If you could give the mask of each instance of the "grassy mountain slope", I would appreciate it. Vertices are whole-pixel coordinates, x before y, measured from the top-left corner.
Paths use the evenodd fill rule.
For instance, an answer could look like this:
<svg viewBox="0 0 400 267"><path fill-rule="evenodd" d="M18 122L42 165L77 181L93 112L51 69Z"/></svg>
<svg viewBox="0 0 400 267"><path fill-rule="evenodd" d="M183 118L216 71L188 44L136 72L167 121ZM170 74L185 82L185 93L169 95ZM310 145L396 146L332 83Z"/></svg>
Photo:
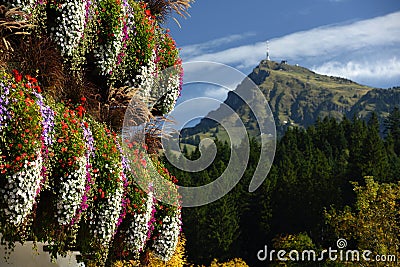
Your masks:
<svg viewBox="0 0 400 267"><path fill-rule="evenodd" d="M248 77L256 83L268 101L270 107L274 117L278 133L282 133L289 126L297 126L306 127L314 123L317 118L329 116L339 119L355 111L354 107L363 99L364 103L369 103L364 97L370 92L380 92L370 87L361 85L346 79L321 75L299 66L290 65L284 62L279 63L265 60L258 65ZM244 123L248 131L252 134L257 135L257 124L252 113L247 105L234 93L230 92L225 102L237 112ZM186 137L201 133L206 136L214 135L223 140L228 139L225 131L215 122L205 118L199 124L194 127L185 129L181 134ZM243 90L242 85L239 85L235 91ZM220 109L209 114L218 114ZM226 117L222 120L234 120Z"/></svg>
<svg viewBox="0 0 400 267"><path fill-rule="evenodd" d="M366 94L354 105L352 109L348 114L349 118L355 115L365 118L373 111L377 113L378 117L382 122L385 117L388 116L395 106L400 106L400 86L395 88L387 89L375 89L370 91Z"/></svg>

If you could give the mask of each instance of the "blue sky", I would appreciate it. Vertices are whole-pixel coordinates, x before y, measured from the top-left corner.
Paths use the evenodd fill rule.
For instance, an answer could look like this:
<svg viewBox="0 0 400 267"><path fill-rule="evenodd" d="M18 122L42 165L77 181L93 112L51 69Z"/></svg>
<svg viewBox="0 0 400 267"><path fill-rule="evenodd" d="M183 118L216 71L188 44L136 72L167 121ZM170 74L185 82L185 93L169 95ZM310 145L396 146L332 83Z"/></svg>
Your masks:
<svg viewBox="0 0 400 267"><path fill-rule="evenodd" d="M247 74L265 57L266 47L265 41L269 40L271 60L280 61L284 59L291 64L298 64L323 74L345 77L362 84L383 88L400 86L400 0L255 0L244 1L222 0L197 0L189 11L192 16L186 19L178 18L181 28L172 20L167 25L181 50L181 55L184 62L200 60L208 60L229 65ZM184 88L180 102L198 96L204 96L224 100L226 96L226 90L216 88L188 89Z"/></svg>

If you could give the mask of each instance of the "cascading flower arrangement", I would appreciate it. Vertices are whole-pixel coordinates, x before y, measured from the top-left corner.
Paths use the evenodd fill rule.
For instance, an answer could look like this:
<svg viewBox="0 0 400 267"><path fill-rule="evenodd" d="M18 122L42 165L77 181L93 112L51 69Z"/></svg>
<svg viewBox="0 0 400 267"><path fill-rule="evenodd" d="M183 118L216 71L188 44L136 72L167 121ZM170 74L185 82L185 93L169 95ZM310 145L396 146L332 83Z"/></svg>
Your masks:
<svg viewBox="0 0 400 267"><path fill-rule="evenodd" d="M49 251L54 258L58 254L65 255L67 249L75 243L77 229L82 199L86 191L87 175L85 151L86 151L83 130L81 126L81 119L78 111L59 102L51 107L54 112L54 125L53 130L54 134L52 142L49 146L44 146L48 156L45 171L42 172L44 184L36 211L36 217L33 223L33 231L38 241L49 242Z"/></svg>
<svg viewBox="0 0 400 267"><path fill-rule="evenodd" d="M95 152L94 140L93 135L88 122L85 120L91 121L91 118L85 118L81 124L83 131L84 138L86 151L85 150L86 166L86 181L84 193L83 193L80 206L76 215L73 219L71 223L72 224L78 223L80 219L83 212L87 210L89 206L89 198L91 194L91 190L95 182L95 174L93 171L92 164L95 159L95 155L94 150ZM77 109L79 117L83 117L84 108L81 104ZM82 97L82 104L87 100Z"/></svg>
<svg viewBox="0 0 400 267"><path fill-rule="evenodd" d="M180 223L179 208L157 202L145 153L146 148L136 148L132 145L129 155L120 149L116 136L84 112L85 97L77 107L69 103L57 103L48 95L42 94L37 80L15 70L11 76L0 66L0 232L3 240L12 243L28 238L49 244L48 249L53 257L64 255L71 249L81 250L83 261L104 265L111 247L109 258L117 257L137 259L141 253L151 248L162 259L166 260L175 247ZM67 83L83 85L86 78L99 83L99 90L105 90L112 85L138 89L151 109L157 98L156 109L162 114L171 110L179 94L183 75L179 52L174 41L160 26L157 18L143 1L125 0L17 0L3 2L9 7L21 7L30 23L35 25L32 33L43 38L50 37L64 59L64 74L68 75ZM19 62L5 63L6 68L14 68ZM169 173L165 178L171 180ZM45 92L48 88L42 84ZM64 78L60 77L61 85Z"/></svg>
<svg viewBox="0 0 400 267"><path fill-rule="evenodd" d="M118 77L121 83L133 87L140 88L140 93L143 99L149 104L154 105L154 100L158 100L156 107L163 114L170 112L174 106L182 88L182 82L183 72L182 63L179 57L179 51L174 40L170 36L167 31L161 29L145 3L136 3L131 5L135 14L135 18L134 38L128 39L124 60L119 67Z"/></svg>
<svg viewBox="0 0 400 267"><path fill-rule="evenodd" d="M182 222L181 217L181 212L179 208L171 214L166 215L158 222L159 226L157 229L158 235L156 234L151 248L152 248L154 255L158 258L164 261L169 261L173 255L176 249L179 239L179 234L180 236ZM169 209L161 205L157 210L157 214L161 213L163 208Z"/></svg>
<svg viewBox="0 0 400 267"><path fill-rule="evenodd" d="M142 2L138 2L131 0L124 1L129 5L131 11L134 15L132 23L133 22L134 27L130 27L129 37L126 41L126 47L124 50L124 59L118 66L117 71L113 74L113 79L122 84L134 87L141 87L141 83L145 82L145 77L140 77L148 73L152 79L156 71L156 67L154 63L156 58L155 53L156 55L156 29L157 25L155 19L151 15L150 11L146 8L146 4Z"/></svg>
<svg viewBox="0 0 400 267"><path fill-rule="evenodd" d="M110 253L112 257L119 259L123 258L126 260L137 260L141 252L143 252L150 233L152 232L152 219L154 215L154 207L155 201L149 175L146 168L148 163L144 160L143 152L136 145L125 140L125 151L120 150L123 160L123 170L126 176L127 181L126 202L126 215L118 230ZM141 186L139 186L136 177L140 177L141 181ZM147 190L141 189L147 184Z"/></svg>
<svg viewBox="0 0 400 267"><path fill-rule="evenodd" d="M173 109L182 89L183 81L183 71L182 62L179 56L179 52L177 48L174 39L169 35L168 30L164 31L160 30L162 33L159 34L158 47L158 53L157 64L159 65L158 69L162 70L162 75L159 76L159 84L161 89L159 93L158 101L154 106L163 114L169 113Z"/></svg>
<svg viewBox="0 0 400 267"><path fill-rule="evenodd" d="M86 179L86 164L84 136L80 118L75 110L59 105L55 119L56 123L55 130L55 138L56 140L51 148L51 172L50 187L54 190L55 198L54 198L56 210L55 216L60 226L68 226L70 225L80 206L82 197L85 191Z"/></svg>
<svg viewBox="0 0 400 267"><path fill-rule="evenodd" d="M179 198L177 198L176 203L172 203L173 205L157 202L155 208L154 220L153 225L154 229L151 236L151 241L148 245L153 252L154 256L164 261L170 260L174 253L178 242L182 224L180 207L179 202ZM153 159L153 163L157 169L158 174L165 178L166 181L169 181L175 184L179 181L172 175L169 172L161 162L156 159ZM171 192L163 192L163 194L171 194ZM174 196L176 192L172 192L173 196Z"/></svg>
<svg viewBox="0 0 400 267"><path fill-rule="evenodd" d="M92 166L96 181L93 195L93 200L81 225L80 232L80 236L87 236L87 239L80 244L83 254L94 254L95 262L105 262L108 254L108 249L116 230L119 218L121 214L124 191L124 184L122 172L122 165L119 153L116 144L116 136L109 131L105 125L92 121L90 125L93 134L94 142L94 159Z"/></svg>
<svg viewBox="0 0 400 267"><path fill-rule="evenodd" d="M78 0L56 1L44 0L42 1L22 1L13 5L28 5L33 10L44 10L47 23L44 31L49 31L52 39L58 46L69 68L75 71L80 69L90 59L94 59L99 74L106 79L107 85L120 86L128 86L132 88L140 88L139 92L147 104L152 107L157 99L155 107L163 114L170 112L180 94L182 83L183 70L178 50L174 41L165 29L163 30L145 2L130 0ZM167 73L161 74L167 69Z"/></svg>
<svg viewBox="0 0 400 267"><path fill-rule="evenodd" d="M35 103L34 87L36 88L36 80L28 76L24 77L16 70L13 71L14 77L0 70L0 180L0 206L1 210L0 215L0 230L3 234L3 239L7 238L10 243L16 238L17 240L26 234L22 227L26 224L40 190L42 161L41 148L41 136L42 130L41 123L42 119L40 115L39 106ZM17 237L12 237L13 232Z"/></svg>
<svg viewBox="0 0 400 267"><path fill-rule="evenodd" d="M99 0L96 6L96 14L98 14L99 28L100 29L98 39L98 45L95 49L95 57L97 61L97 65L99 66L101 74L106 75L110 74L115 67L118 61L118 56L123 48L124 28L127 32L126 25L126 19L124 13L125 9L120 0Z"/></svg>
<svg viewBox="0 0 400 267"><path fill-rule="evenodd" d="M60 51L62 56L72 58L77 52L79 46L83 39L85 27L86 17L86 10L87 6L90 1L86 1L66 0L65 2L55 6L55 11L58 15L56 17L54 25L52 25L50 29L52 38L55 42L60 47Z"/></svg>

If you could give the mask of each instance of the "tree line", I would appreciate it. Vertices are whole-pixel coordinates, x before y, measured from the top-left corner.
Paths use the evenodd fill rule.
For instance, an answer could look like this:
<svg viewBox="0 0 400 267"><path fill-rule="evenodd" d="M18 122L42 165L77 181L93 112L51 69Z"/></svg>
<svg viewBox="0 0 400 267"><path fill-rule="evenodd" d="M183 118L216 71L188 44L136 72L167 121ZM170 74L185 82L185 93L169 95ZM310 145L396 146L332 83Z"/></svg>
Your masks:
<svg viewBox="0 0 400 267"><path fill-rule="evenodd" d="M400 176L400 109L395 107L385 121L383 133L376 114L372 113L368 120L363 120L356 117L349 119L345 117L340 121L332 118L321 119L306 129L290 127L277 143L275 159L267 178L261 187L254 193L248 193L248 186L258 162L261 147L256 138L250 139L250 159L243 177L237 186L227 195L215 202L201 207L183 209L183 231L187 239L186 248L189 261L194 264L209 264L214 258L223 261L235 258L242 258L251 266L267 266L257 258L257 252L267 246L318 248L333 247L339 237L348 237L351 247L368 246L367 237L372 239L371 248L382 248L382 243L378 246L375 242L386 242L385 236L393 237L392 246L399 246L399 206L400 200L397 183ZM207 184L223 173L227 166L231 153L230 144L216 140L217 155L213 163L206 170L196 173L184 172L167 163L168 167L177 178L180 184L186 186L197 186ZM379 217L387 220L386 230L393 233L378 237L379 231L372 231L373 214L368 215L367 209L362 213L364 201L378 210L391 208L391 216ZM201 156L198 148L184 156L190 159L195 159ZM359 235L353 235L356 225L369 232L357 231ZM383 227L383 222L374 224L374 227ZM352 224L344 218L353 218ZM297 266L306 266L304 262Z"/></svg>

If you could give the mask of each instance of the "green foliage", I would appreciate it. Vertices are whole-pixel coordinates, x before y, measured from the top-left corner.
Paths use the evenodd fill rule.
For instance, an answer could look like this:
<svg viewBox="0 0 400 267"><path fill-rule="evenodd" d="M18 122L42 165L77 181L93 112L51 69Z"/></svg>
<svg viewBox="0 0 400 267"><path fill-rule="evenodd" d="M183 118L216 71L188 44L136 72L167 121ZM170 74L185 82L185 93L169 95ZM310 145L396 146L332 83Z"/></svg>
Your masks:
<svg viewBox="0 0 400 267"><path fill-rule="evenodd" d="M400 209L398 204L400 200L400 184L377 183L372 177L365 177L365 186L361 186L357 183L354 183L354 189L357 195L357 200L353 209L347 206L343 210L339 211L332 209L325 213L328 224L332 226L335 232L336 236L344 238L354 242L356 248L361 251L366 250L370 250L376 255L395 255L398 260L400 256L398 249L400 245L400 227L398 223L398 219L400 215ZM397 263L391 262L382 262L384 263L375 262L373 266L397 266Z"/></svg>
<svg viewBox="0 0 400 267"><path fill-rule="evenodd" d="M118 68L123 72L123 78L129 81L135 78L135 76L139 73L141 66L146 66L151 59L154 49L156 45L156 24L154 20L146 13L146 4L135 1L131 0L129 2L132 7L134 15L134 22L135 28L134 32L135 38L129 39L125 53L126 53L126 58Z"/></svg>
<svg viewBox="0 0 400 267"><path fill-rule="evenodd" d="M2 83L0 87L0 91L2 98L0 104L1 111L0 138L0 152L1 150L0 167L1 175L7 174L11 174L20 170L25 160L32 161L36 159L37 153L41 148L40 142L41 128L41 119L39 115L39 107L35 102L35 97L30 83L25 77L22 81L22 75L17 72L17 82L8 74L0 69L0 80Z"/></svg>
<svg viewBox="0 0 400 267"><path fill-rule="evenodd" d="M393 147L394 151L396 154L400 154L400 111L399 107L395 107L389 115L385 121L385 125L387 134L390 135L393 141Z"/></svg>
<svg viewBox="0 0 400 267"><path fill-rule="evenodd" d="M250 141L250 158L245 174L237 186L225 198L206 206L183 211L184 231L187 237L188 260L195 264L208 264L214 258L222 260L237 257L241 257L252 266L264 266L256 258L256 253L266 245L278 249L273 243L283 237L292 237L304 241L304 247L315 248L333 247L338 238L331 227L327 225L323 210L332 206L342 210L346 205L351 207L356 204L356 197L351 182L358 182L361 186L365 184L364 175L382 175L376 181L392 183L398 181L399 155L394 151L393 140L390 135L384 140L379 134L380 126L376 116L372 115L368 123L358 118L337 120L333 118L320 119L306 130L292 126L278 142L274 163L264 184L254 193L248 193L248 186L257 163L261 148L255 138ZM207 183L214 180L224 169L229 159L230 151L228 144L215 139L218 149L217 156L212 165L204 171L197 173L186 173L168 166L177 177L181 184L193 186ZM227 252L219 241L220 232L211 227L212 222L221 224L219 228L226 229L226 242L235 238ZM186 155L190 159L197 159L200 155L197 147L193 152ZM232 199L235 212L230 213L226 205ZM326 262L324 266L335 266L335 262ZM312 244L305 242L305 236L313 240ZM217 221L225 214L232 214L221 221ZM199 134L200 138L209 137L205 134ZM296 245L287 238L287 244ZM224 228L228 221L231 227ZM194 137L190 136L184 140L189 140ZM208 218L216 218L214 221ZM383 217L378 220L384 221Z"/></svg>
<svg viewBox="0 0 400 267"><path fill-rule="evenodd" d="M99 33L98 39L99 43L105 43L112 42L112 40L118 38L118 36L115 36L115 32L118 32L122 26L122 8L121 4L119 0L99 0L97 6L96 14L98 14L98 20L99 26L102 30Z"/></svg>

